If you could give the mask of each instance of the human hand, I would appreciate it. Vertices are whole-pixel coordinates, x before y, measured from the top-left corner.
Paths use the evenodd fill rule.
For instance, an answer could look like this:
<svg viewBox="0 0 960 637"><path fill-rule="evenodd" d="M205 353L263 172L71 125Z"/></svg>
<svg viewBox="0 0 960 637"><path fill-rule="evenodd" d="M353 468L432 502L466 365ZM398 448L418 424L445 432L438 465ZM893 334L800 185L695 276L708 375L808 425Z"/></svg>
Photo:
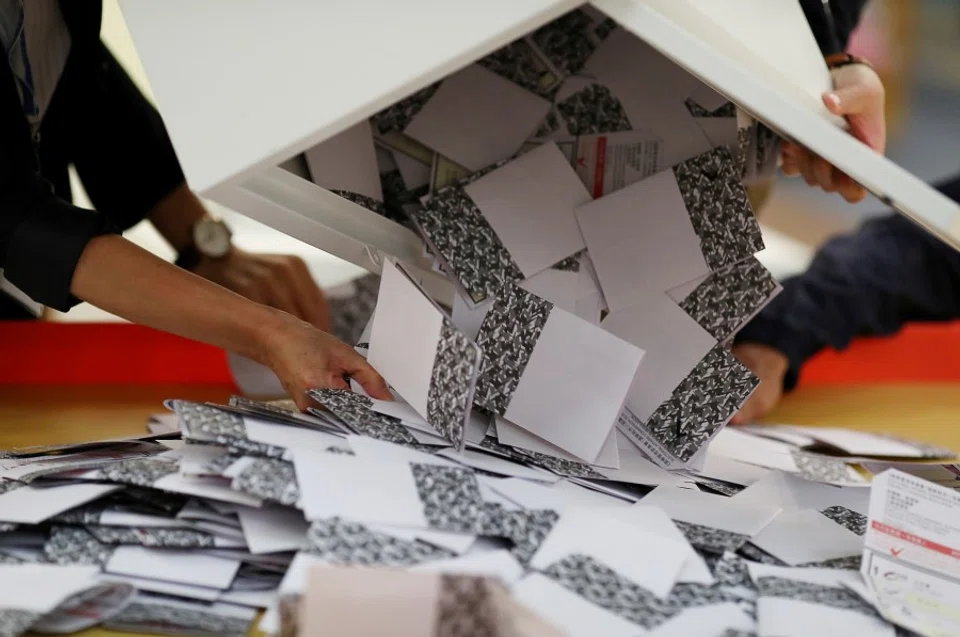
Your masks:
<svg viewBox="0 0 960 637"><path fill-rule="evenodd" d="M787 356L772 347L755 343L740 343L731 348L733 354L760 379L761 383L737 414L731 420L731 424L736 425L749 424L768 413L779 401L783 392L783 382L789 366Z"/></svg>
<svg viewBox="0 0 960 637"><path fill-rule="evenodd" d="M293 316L276 312L275 321L267 331L260 362L271 368L280 380L284 388L300 409L305 410L312 403L306 394L308 389L321 388L350 389L349 378L356 380L371 397L387 400L393 399L386 383L370 364L351 347L331 335Z"/></svg>
<svg viewBox="0 0 960 637"><path fill-rule="evenodd" d="M324 331L330 330L329 306L323 293L314 281L302 259L289 255L275 255L253 254L235 248L223 259L204 259L193 269L194 273L256 302L281 310L299 318Z"/></svg>
<svg viewBox="0 0 960 637"><path fill-rule="evenodd" d="M880 154L884 154L886 141L886 128L884 104L885 92L881 79L874 69L866 64L849 64L832 70L834 90L823 94L823 102L831 113L845 117L849 123L850 134ZM789 176L802 175L809 186L818 186L827 192L837 192L852 204L865 199L866 190L841 171L803 147L786 142L782 146L782 171Z"/></svg>

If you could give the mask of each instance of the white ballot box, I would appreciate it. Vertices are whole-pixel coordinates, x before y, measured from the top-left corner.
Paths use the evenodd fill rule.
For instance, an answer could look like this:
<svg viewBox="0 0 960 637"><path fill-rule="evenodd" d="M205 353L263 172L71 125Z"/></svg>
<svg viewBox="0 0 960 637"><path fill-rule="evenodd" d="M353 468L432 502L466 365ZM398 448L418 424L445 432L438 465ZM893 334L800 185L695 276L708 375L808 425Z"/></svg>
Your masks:
<svg viewBox="0 0 960 637"><path fill-rule="evenodd" d="M369 133L369 118L409 96L431 97L407 125L404 143L411 138L446 155L427 166L412 148L405 148L395 166L408 183L455 178L460 164L471 172L508 153L514 140L545 107L527 91L505 90L494 65L474 63L512 43L511 55L523 56L525 43L533 42L549 52L554 34L537 31L575 8L660 53L706 86L679 86L665 75L658 91L692 90L705 112L728 100L779 134L811 148L907 216L951 244L960 247L960 212L957 205L848 135L819 100L830 79L796 0L600 0L585 4L571 0L489 0L482 2L355 0L350 2L183 0L149 3L123 0L122 9L190 186L205 196L369 270L380 271L380 252L421 268L426 288L437 295L447 283L431 273L433 263L415 232L335 192L346 190L375 200L381 184L363 183L362 170L381 157L351 145L350 140ZM621 56L604 65L604 83L629 83L631 74L644 68L642 62ZM629 108L635 132L664 125L655 99ZM487 125L500 121L503 134L472 144L460 137L473 123ZM323 176L311 181L280 165L320 145L324 152L306 153L307 164ZM548 69L561 80L590 74L591 69L564 68L563 62ZM604 33L591 33L584 46L600 55ZM431 115L452 109L460 115L451 119ZM576 81L552 91L577 91ZM714 134L708 121L701 129L708 138ZM663 70L645 68L651 79Z"/></svg>

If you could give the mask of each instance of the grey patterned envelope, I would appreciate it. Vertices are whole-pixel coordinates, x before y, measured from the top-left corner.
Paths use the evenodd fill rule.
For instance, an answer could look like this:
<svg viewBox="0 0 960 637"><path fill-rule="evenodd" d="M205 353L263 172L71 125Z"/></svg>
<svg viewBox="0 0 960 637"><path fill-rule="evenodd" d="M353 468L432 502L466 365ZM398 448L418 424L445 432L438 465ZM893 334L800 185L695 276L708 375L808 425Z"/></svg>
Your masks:
<svg viewBox="0 0 960 637"><path fill-rule="evenodd" d="M621 431L644 449L653 460L666 467L689 461L738 410L759 384L759 379L722 346L718 345L705 356L672 393L671 397L661 404L646 423L641 422L626 410L622 414L619 426Z"/></svg>
<svg viewBox="0 0 960 637"><path fill-rule="evenodd" d="M168 402L180 419L180 426L184 439L204 443L212 443L241 451L246 454L275 458L283 457L286 449L249 440L242 416L213 405L178 400Z"/></svg>
<svg viewBox="0 0 960 637"><path fill-rule="evenodd" d="M464 433L473 405L475 386L481 359L480 349L469 337L453 325L451 319L398 263L388 259L383 265L379 300L372 324L370 348L368 359L387 381L418 413L458 450L462 450L465 444ZM427 349L411 350L409 343L424 343Z"/></svg>
<svg viewBox="0 0 960 637"><path fill-rule="evenodd" d="M862 536L866 534L868 520L867 516L852 510L846 507L837 505L823 509L820 513L849 530L857 535Z"/></svg>
<svg viewBox="0 0 960 637"><path fill-rule="evenodd" d="M751 257L711 273L683 298L678 300L672 291L670 296L679 302L680 307L720 343L726 342L782 290L775 278L755 257Z"/></svg>
<svg viewBox="0 0 960 637"><path fill-rule="evenodd" d="M300 498L300 493L293 464L284 460L254 457L233 479L230 486L234 490L261 498L274 501L284 505L293 506L297 504Z"/></svg>
<svg viewBox="0 0 960 637"><path fill-rule="evenodd" d="M417 540L411 541L400 539L381 532L373 531L361 524L346 521L339 518L333 518L313 522L308 533L308 541L307 552L322 557L331 564L377 566L411 566L422 562L450 558L456 555L452 552Z"/></svg>
<svg viewBox="0 0 960 637"><path fill-rule="evenodd" d="M590 602L647 630L652 630L689 608L732 602L741 603L743 597L728 592L723 587L694 584L676 584L667 598L659 598L610 567L590 557L575 554L553 564L544 571L545 575Z"/></svg>
<svg viewBox="0 0 960 637"><path fill-rule="evenodd" d="M478 304L495 295L506 283L522 281L524 277L522 272L477 206L467 194L464 188L466 184L459 182L439 190L412 216L421 235L429 245L432 253L438 257L445 271L454 277L467 298L474 304Z"/></svg>
<svg viewBox="0 0 960 637"><path fill-rule="evenodd" d="M105 622L104 627L109 630L123 632L190 635L200 637L242 637L246 635L255 616L255 611L225 604L211 604L191 601L165 596L144 594L140 593L118 613Z"/></svg>
<svg viewBox="0 0 960 637"><path fill-rule="evenodd" d="M358 434L428 452L434 449L420 444L399 419L376 412L372 408L372 401L365 396L348 390L332 389L311 389L307 394Z"/></svg>
<svg viewBox="0 0 960 637"><path fill-rule="evenodd" d="M509 285L497 296L485 317L476 340L484 354L475 400L478 406L503 416L513 423L587 462L595 460L618 418L619 408L627 397L643 355L643 350L515 285ZM586 376L582 370L588 367L595 370Z"/></svg>
<svg viewBox="0 0 960 637"><path fill-rule="evenodd" d="M616 27L616 22L600 14L593 14L583 9L578 8L559 17L539 28L531 34L530 38L537 48L555 70L564 76L574 75L580 73L595 50L597 45L608 37Z"/></svg>
<svg viewBox="0 0 960 637"><path fill-rule="evenodd" d="M728 149L720 147L679 164L672 169L695 231L700 240L703 256L711 271L716 271L741 261L764 249L760 230L734 161Z"/></svg>

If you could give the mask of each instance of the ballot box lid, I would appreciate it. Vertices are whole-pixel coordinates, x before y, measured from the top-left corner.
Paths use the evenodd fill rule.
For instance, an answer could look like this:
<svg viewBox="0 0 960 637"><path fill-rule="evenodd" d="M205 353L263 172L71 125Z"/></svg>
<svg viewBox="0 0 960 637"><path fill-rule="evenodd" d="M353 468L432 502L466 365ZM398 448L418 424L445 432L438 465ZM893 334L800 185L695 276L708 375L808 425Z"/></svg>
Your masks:
<svg viewBox="0 0 960 637"><path fill-rule="evenodd" d="M225 193L257 175L582 4L572 0L490 0L475 2L356 0L349 2L183 0L149 3L121 0L121 7L154 94L190 185L201 193L230 203ZM810 85L812 34L800 18L797 0L729 0L719 12L715 0L594 0L594 6L776 131L816 152L933 234L960 248L960 207L900 167L853 139L826 110Z"/></svg>

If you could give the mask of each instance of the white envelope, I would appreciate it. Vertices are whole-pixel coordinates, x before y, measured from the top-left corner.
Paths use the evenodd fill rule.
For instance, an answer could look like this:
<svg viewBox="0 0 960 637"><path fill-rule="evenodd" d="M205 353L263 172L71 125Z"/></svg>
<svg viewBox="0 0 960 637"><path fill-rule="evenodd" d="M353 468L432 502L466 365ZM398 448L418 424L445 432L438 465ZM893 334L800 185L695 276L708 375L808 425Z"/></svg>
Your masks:
<svg viewBox="0 0 960 637"><path fill-rule="evenodd" d="M530 567L542 570L573 554L588 555L659 597L667 597L689 556L690 546L684 541L649 532L637 525L627 523L620 517L593 507L570 507L561 511L559 519L530 561Z"/></svg>
<svg viewBox="0 0 960 637"><path fill-rule="evenodd" d="M586 248L573 211L592 199L569 163L554 143L546 143L524 154L465 186L466 193L478 208L525 277L529 277Z"/></svg>
<svg viewBox="0 0 960 637"><path fill-rule="evenodd" d="M549 102L477 64L473 64L445 78L436 91L404 130L407 135L471 171L476 171L515 154L544 119L550 107Z"/></svg>
<svg viewBox="0 0 960 637"><path fill-rule="evenodd" d="M784 510L758 533L751 538L751 543L789 565L794 566L824 562L830 560L860 555L864 547L864 539L814 509Z"/></svg>
<svg viewBox="0 0 960 637"><path fill-rule="evenodd" d="M564 630L570 636L601 635L605 637L636 637L642 629L636 625L594 604L543 575L532 573L514 584L511 589L513 596L521 603L547 621Z"/></svg>

